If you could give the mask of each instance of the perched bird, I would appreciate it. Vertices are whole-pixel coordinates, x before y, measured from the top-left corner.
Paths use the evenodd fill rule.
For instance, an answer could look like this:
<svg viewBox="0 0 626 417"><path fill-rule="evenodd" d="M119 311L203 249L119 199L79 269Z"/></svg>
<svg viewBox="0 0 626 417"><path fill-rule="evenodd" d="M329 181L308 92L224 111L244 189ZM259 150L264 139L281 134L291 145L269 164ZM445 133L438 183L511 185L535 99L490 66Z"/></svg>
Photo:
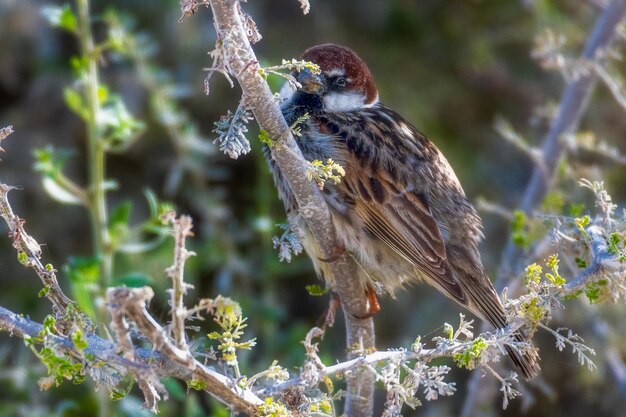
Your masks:
<svg viewBox="0 0 626 417"><path fill-rule="evenodd" d="M301 59L317 64L322 71L318 75L307 69L293 74L301 85L282 105L283 114L289 126L306 115L300 126L301 134L297 142L307 161L331 159L344 168L346 174L339 183L326 182L322 192L329 206L340 243L363 267L354 285L361 285L371 302L371 312L376 313L375 287L393 294L398 288L423 280L482 319L501 329L507 326L504 309L483 267L477 246L482 237L480 217L468 200L452 168L442 154L429 139L392 109L379 102L377 89L370 71L364 61L348 48L332 44L322 44L306 50ZM267 150L268 161L280 196L290 217L297 220L297 204L288 185ZM328 263L302 223L304 246L320 276L329 280ZM508 354L528 379L536 374L539 369L534 355L522 353L507 344ZM519 333L515 339L522 342L523 336Z"/></svg>

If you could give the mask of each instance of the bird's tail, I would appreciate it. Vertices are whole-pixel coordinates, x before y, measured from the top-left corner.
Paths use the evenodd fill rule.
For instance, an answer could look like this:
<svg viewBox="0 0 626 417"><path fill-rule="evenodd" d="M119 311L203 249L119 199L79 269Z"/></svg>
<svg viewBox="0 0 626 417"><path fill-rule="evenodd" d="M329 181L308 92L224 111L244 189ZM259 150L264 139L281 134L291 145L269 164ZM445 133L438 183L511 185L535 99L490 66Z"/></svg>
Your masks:
<svg viewBox="0 0 626 417"><path fill-rule="evenodd" d="M527 350L522 353L515 347L511 345L505 345L505 348L512 361L523 374L526 379L528 380L535 376L539 373L540 369L538 362L539 357L534 350ZM514 337L516 342L526 342L526 338L521 331L516 333Z"/></svg>
<svg viewBox="0 0 626 417"><path fill-rule="evenodd" d="M506 328L508 325L504 308L495 290L485 275L485 280L482 280L482 284L465 285L464 288L469 297L468 303L467 307L474 313L497 328ZM534 349L527 349L523 352L513 345L506 345L505 348L508 354L514 363L523 374L526 379L530 379L539 373L540 369L538 362L538 355ZM514 342L528 342L528 338L522 329L521 329L514 334Z"/></svg>

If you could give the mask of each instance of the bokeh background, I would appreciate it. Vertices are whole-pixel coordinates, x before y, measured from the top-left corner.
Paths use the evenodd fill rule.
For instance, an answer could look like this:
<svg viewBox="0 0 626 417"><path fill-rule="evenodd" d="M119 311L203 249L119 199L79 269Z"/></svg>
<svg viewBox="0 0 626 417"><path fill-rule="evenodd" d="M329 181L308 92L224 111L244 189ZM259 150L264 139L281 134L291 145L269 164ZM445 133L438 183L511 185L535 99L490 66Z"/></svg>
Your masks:
<svg viewBox="0 0 626 417"><path fill-rule="evenodd" d="M577 0L548 1L426 0L313 0L311 13L303 17L296 0L250 0L244 7L255 20L264 38L254 47L264 65L277 64L283 58L297 57L306 47L323 42L341 43L355 49L369 64L379 87L381 99L425 132L448 157L472 202L481 197L511 209L517 206L532 168L531 161L499 136L493 127L496 116L504 116L532 143L537 143L547 126L536 110L558 102L565 83L558 73L544 71L531 57L535 37L549 28L567 37L567 46L575 56L599 12L596 2ZM224 294L239 301L250 320L246 335L257 338L258 346L240 357L247 374L266 368L274 358L294 372L303 360L302 338L324 313L329 297L310 297L304 286L318 283L309 261L304 254L287 263L280 263L272 239L286 219L261 153L255 123L250 123L251 154L232 161L213 145L213 121L236 107L241 93L217 74L212 78L210 96L204 95L203 84L215 39L210 10L201 7L197 14L181 22L177 0L95 0L91 3L96 40L106 36L105 11L114 9L152 49L150 61L175 88L175 100L206 145L201 151L184 151L161 123L151 104L151 91L142 83L135 64L126 59L108 58L101 64L101 79L122 96L130 111L147 126L141 137L123 152L107 157L108 176L120 185L108 195L111 209L128 200L133 204L131 222L139 223L149 215L143 189L150 188L157 196L194 217L196 235L189 245L199 255L188 262L187 279L196 286L187 300ZM41 175L33 170L33 150L50 145L72 151L64 172L81 185L86 182L85 125L64 103L62 91L74 81L69 59L80 51L74 37L50 26L40 13L43 6L62 2L0 0L0 126L13 125L15 132L3 145L6 150L0 163L0 180L22 188L11 193L14 210L27 221L27 228L43 246L44 258L60 269L61 284L71 293L69 279L61 270L74 257L92 254L88 215L83 207L55 202L42 187ZM498 397L481 415L580 416L625 416L626 391L605 367L602 333L591 318L602 316L623 360L626 354L623 306L588 307L584 301L573 301L558 320L582 335L598 353L598 372L588 372L569 352L558 352L549 336L539 334L537 341L542 348L543 388L530 388L534 402L514 401L507 411L501 412ZM97 398L89 384L61 386L41 393L35 382L46 370L20 342L0 333L0 416L92 416L97 412ZM429 288L420 285L398 295L398 299L381 298L382 312L376 316L378 348L408 347L418 334L427 340L440 333L444 322L456 323L460 308ZM48 304L36 297L40 285L35 275L19 265L8 238L0 236L0 304L39 321L48 313ZM156 317L166 322L168 311L164 290L170 285L163 271L171 262L172 243L168 241L143 254L117 255L114 277L136 276L153 286L158 295L153 307ZM626 152L626 117L604 88L597 88L582 126ZM161 405L162 416L224 416L229 415L205 395L186 391L184 386L169 380L171 400ZM616 203L626 201L625 167L576 152L566 162L576 167L594 166L586 171L592 180L603 178ZM508 220L483 212L486 239L482 247L483 261L493 275L508 234ZM459 388L456 396L426 403L416 411L407 410L405 415L458 415L463 402L469 371L454 369L450 375ZM321 344L322 357L329 363L344 355L342 322L338 322ZM573 180L560 182L568 203L590 203L590 196L578 190ZM117 403L117 415L140 415L139 400L130 398ZM280 89L281 79L271 79L273 88Z"/></svg>

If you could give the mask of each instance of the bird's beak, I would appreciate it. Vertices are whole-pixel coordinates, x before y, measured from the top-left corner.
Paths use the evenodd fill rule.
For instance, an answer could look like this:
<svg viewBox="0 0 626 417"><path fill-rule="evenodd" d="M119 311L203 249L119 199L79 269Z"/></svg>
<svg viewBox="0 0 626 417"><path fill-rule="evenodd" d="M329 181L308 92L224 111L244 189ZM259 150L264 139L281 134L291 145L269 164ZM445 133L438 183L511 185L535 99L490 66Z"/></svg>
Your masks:
<svg viewBox="0 0 626 417"><path fill-rule="evenodd" d="M307 93L312 94L320 94L323 90L325 86L320 74L314 74L308 69L304 69L298 73L297 77L297 81L302 85L301 90Z"/></svg>

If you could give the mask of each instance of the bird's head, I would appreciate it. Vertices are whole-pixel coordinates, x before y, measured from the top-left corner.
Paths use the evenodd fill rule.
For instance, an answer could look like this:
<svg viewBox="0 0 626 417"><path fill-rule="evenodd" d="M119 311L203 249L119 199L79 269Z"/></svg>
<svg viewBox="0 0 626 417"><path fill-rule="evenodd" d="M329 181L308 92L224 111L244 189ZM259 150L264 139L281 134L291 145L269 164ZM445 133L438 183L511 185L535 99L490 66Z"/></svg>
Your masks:
<svg viewBox="0 0 626 417"><path fill-rule="evenodd" d="M323 110L329 112L344 112L374 105L378 100L378 92L370 71L364 61L352 50L342 46L331 44L322 44L307 49L302 56L303 60L312 62L320 66L321 74L315 74L306 68L295 75L302 87L298 90L302 93L318 96L323 106Z"/></svg>

